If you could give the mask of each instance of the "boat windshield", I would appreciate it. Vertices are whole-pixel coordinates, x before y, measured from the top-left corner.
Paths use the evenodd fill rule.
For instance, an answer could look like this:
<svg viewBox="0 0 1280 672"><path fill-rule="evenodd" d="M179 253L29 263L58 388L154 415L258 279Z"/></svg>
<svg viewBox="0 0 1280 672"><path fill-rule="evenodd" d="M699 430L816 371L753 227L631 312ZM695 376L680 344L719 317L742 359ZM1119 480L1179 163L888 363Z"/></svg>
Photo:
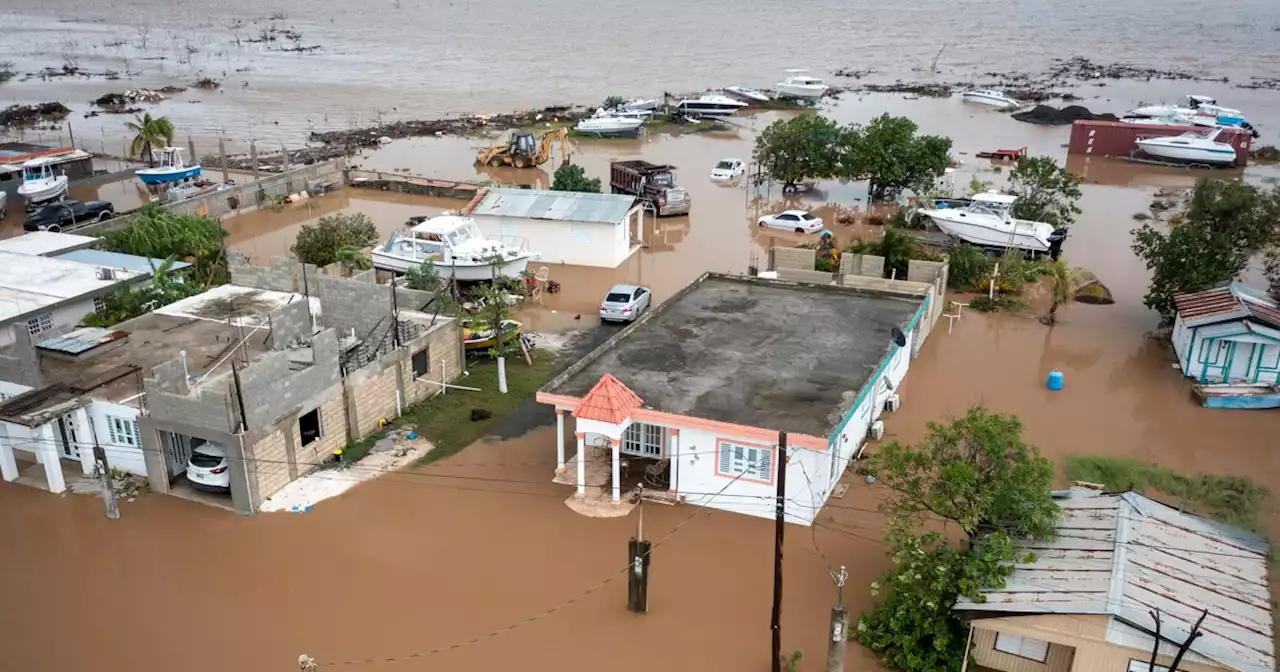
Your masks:
<svg viewBox="0 0 1280 672"><path fill-rule="evenodd" d="M42 180L47 177L46 173L48 170L47 166L43 165L37 166L28 166L23 168L23 177L24 181Z"/></svg>
<svg viewBox="0 0 1280 672"><path fill-rule="evenodd" d="M475 224L469 223L445 234L445 238L451 246L457 247L467 242L481 237Z"/></svg>

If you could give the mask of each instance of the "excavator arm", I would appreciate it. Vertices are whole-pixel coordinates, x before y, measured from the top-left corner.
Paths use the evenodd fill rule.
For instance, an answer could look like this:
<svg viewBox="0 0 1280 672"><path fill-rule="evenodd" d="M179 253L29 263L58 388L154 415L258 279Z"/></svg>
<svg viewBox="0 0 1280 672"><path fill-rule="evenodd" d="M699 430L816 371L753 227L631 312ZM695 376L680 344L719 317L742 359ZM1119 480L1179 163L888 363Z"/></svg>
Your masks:
<svg viewBox="0 0 1280 672"><path fill-rule="evenodd" d="M552 146L553 142L559 141L563 163L567 162L567 141L568 133L566 128L562 127L547 132L542 135L539 147L537 154L534 158L535 165L540 165L546 162L551 156Z"/></svg>

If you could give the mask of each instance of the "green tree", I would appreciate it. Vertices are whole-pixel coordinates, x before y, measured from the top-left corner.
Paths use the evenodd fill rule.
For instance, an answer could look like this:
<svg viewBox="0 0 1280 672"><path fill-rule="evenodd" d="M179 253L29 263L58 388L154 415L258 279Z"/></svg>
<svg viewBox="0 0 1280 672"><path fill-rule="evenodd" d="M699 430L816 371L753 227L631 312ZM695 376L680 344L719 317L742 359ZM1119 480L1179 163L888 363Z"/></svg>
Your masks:
<svg viewBox="0 0 1280 672"><path fill-rule="evenodd" d="M351 261L353 249L364 256L364 250L377 243L379 237L377 228L369 217L362 213L328 215L323 217L314 225L304 225L298 235L292 250L300 261L318 266L326 266L333 263Z"/></svg>
<svg viewBox="0 0 1280 672"><path fill-rule="evenodd" d="M564 163L554 172L551 190L556 191L591 193L601 193L601 178L589 178L582 167L576 164Z"/></svg>
<svg viewBox="0 0 1280 672"><path fill-rule="evenodd" d="M1080 179L1063 167L1059 167L1053 158L1047 156L1021 157L1010 175L1009 192L1017 198L1013 210L1014 216L1020 219L1044 222L1059 228L1069 227L1081 212L1076 204L1081 197Z"/></svg>
<svg viewBox="0 0 1280 672"><path fill-rule="evenodd" d="M841 131L833 120L814 113L803 113L790 118L778 120L772 123L757 137L753 153L754 161L768 172L772 179L782 182L786 192L807 179L824 179L836 176L838 142Z"/></svg>
<svg viewBox="0 0 1280 672"><path fill-rule="evenodd" d="M453 290L440 274L438 269L433 261L428 259L421 264L409 267L405 275L405 284L409 289L432 292L437 296L424 310L428 312L436 312L446 315L455 316L461 314L461 309L458 299Z"/></svg>
<svg viewBox="0 0 1280 672"><path fill-rule="evenodd" d="M1055 536L1059 509L1050 496L1054 464L1040 455L1037 448L1021 440L1022 425L1016 417L990 413L982 407L975 407L948 425L929 423L925 438L915 446L892 442L868 459L864 470L894 492L884 506L893 517L917 522L930 515L957 523L970 538L998 529L1021 538L1047 539Z"/></svg>
<svg viewBox="0 0 1280 672"><path fill-rule="evenodd" d="M986 289L980 285L992 274L994 262L982 248L965 243L961 243L948 250L948 259L949 267L948 284L950 288L960 291L982 291Z"/></svg>
<svg viewBox="0 0 1280 672"><path fill-rule="evenodd" d="M205 289L189 278L173 275L171 271L176 259L171 256L157 265L153 263L151 280L145 284L130 284L109 295L103 297L101 310L86 315L81 322L82 326L99 327L109 327L177 301L200 293Z"/></svg>
<svg viewBox="0 0 1280 672"><path fill-rule="evenodd" d="M1265 256L1264 267L1264 274L1268 282L1268 288L1272 298L1280 302L1280 247L1274 246L1267 251Z"/></svg>
<svg viewBox="0 0 1280 672"><path fill-rule="evenodd" d="M1252 257L1280 241L1280 187L1265 192L1245 183L1201 178L1179 210L1168 217L1168 232L1148 221L1132 231L1134 238L1132 248L1152 272L1152 281L1143 303L1159 313L1165 323L1172 322L1175 312L1173 297L1178 293L1200 291L1234 280L1247 268Z"/></svg>
<svg viewBox="0 0 1280 672"><path fill-rule="evenodd" d="M171 258L190 261L194 267L190 275L197 284L206 287L221 283L225 276L225 261L223 241L227 233L216 220L201 216L176 214L157 204L149 204L142 207L125 226L105 233L103 237L105 247L120 252L157 259Z"/></svg>
<svg viewBox="0 0 1280 672"><path fill-rule="evenodd" d="M883 114L865 126L851 125L842 131L839 176L851 180L868 179L870 196L874 200L883 200L893 197L908 188L919 193L928 192L950 164L951 139L938 136L917 135L918 126L911 119Z"/></svg>
<svg viewBox="0 0 1280 672"><path fill-rule="evenodd" d="M135 116L134 120L125 122L126 130L135 134L131 142L129 151L131 156L138 156L146 159L149 165L154 166L154 159L151 153L152 149L172 146L174 139L174 124L166 117L153 117L148 113L140 116Z"/></svg>

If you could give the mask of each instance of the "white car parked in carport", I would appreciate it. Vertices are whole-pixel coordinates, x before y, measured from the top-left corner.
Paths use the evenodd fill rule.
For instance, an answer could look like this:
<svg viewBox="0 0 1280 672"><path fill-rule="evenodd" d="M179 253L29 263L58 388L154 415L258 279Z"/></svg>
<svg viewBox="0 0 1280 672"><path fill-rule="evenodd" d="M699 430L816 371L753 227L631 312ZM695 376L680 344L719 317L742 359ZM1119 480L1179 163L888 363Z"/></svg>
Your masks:
<svg viewBox="0 0 1280 672"><path fill-rule="evenodd" d="M187 467L186 477L189 483L195 489L213 492L230 492L230 479L229 466L223 446L217 443L208 442L193 448Z"/></svg>
<svg viewBox="0 0 1280 672"><path fill-rule="evenodd" d="M745 162L739 159L728 158L718 162L711 172L710 177L712 181L732 181L742 176L745 171Z"/></svg>
<svg viewBox="0 0 1280 672"><path fill-rule="evenodd" d="M823 220L806 211L794 210L789 210L780 213L759 218L758 226L793 231L799 233L810 233L820 231L823 227Z"/></svg>

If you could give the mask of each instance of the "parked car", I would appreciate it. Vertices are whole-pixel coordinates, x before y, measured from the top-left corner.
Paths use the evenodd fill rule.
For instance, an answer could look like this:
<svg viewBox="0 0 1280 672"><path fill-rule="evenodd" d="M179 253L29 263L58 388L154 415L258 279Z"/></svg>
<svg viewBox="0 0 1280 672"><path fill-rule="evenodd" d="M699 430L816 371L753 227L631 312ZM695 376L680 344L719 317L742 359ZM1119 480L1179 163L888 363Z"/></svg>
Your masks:
<svg viewBox="0 0 1280 672"><path fill-rule="evenodd" d="M730 158L719 161L711 172L710 178L714 181L732 181L742 176L745 171L745 162L739 159L734 159Z"/></svg>
<svg viewBox="0 0 1280 672"><path fill-rule="evenodd" d="M114 205L107 201L86 201L65 200L46 205L28 215L24 227L26 231L39 231L44 230L57 232L78 223L93 221L103 221L114 217Z"/></svg>
<svg viewBox="0 0 1280 672"><path fill-rule="evenodd" d="M602 321L635 321L651 304L651 290L645 287L621 284L612 287L608 292L599 309L599 314Z"/></svg>
<svg viewBox="0 0 1280 672"><path fill-rule="evenodd" d="M823 228L823 220L806 211L794 210L789 210L777 214L764 216L758 220L758 226L793 231L799 233L806 233L817 232Z"/></svg>
<svg viewBox="0 0 1280 672"><path fill-rule="evenodd" d="M188 481L192 487L201 490L213 492L229 492L230 488L229 466L224 448L219 444L210 442L202 444L194 448L188 462L186 475Z"/></svg>

